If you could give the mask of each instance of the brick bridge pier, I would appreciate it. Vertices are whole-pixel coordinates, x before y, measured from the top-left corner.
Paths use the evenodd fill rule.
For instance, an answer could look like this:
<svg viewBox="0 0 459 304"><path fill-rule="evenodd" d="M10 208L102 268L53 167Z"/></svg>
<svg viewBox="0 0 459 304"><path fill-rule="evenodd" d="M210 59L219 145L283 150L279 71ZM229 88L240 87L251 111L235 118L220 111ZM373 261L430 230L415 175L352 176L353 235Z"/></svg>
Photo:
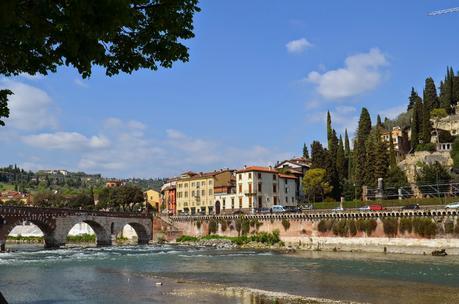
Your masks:
<svg viewBox="0 0 459 304"><path fill-rule="evenodd" d="M147 244L152 238L152 220L151 215L140 213L110 212L96 211L89 211L70 209L38 208L33 207L0 206L0 251L5 251L5 245L8 235L14 227L21 224L25 221L29 221L39 227L44 234L45 248L56 248L65 245L68 234L74 225L83 222L87 224L94 230L98 246L108 246L112 245L112 241L122 230L125 225L129 225L136 231L139 244Z"/></svg>

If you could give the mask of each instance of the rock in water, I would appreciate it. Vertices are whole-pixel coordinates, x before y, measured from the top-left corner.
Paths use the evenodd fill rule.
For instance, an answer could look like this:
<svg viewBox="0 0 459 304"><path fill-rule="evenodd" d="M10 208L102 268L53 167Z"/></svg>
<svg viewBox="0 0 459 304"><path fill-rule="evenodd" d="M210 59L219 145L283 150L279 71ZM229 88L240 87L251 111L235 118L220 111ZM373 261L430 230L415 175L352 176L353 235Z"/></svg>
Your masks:
<svg viewBox="0 0 459 304"><path fill-rule="evenodd" d="M445 249L440 249L442 250L436 250L432 252L432 256L446 256L447 254Z"/></svg>

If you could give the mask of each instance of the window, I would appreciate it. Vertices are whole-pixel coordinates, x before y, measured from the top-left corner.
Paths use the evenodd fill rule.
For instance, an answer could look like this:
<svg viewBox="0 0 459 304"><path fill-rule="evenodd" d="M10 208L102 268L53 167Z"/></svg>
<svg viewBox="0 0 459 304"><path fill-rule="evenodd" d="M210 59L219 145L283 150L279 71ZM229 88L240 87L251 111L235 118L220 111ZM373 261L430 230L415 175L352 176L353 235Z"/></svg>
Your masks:
<svg viewBox="0 0 459 304"><path fill-rule="evenodd" d="M192 194L193 198L195 195L195 191L193 189Z"/></svg>
<svg viewBox="0 0 459 304"><path fill-rule="evenodd" d="M258 183L258 192L262 192L262 183Z"/></svg>
<svg viewBox="0 0 459 304"><path fill-rule="evenodd" d="M252 209L252 197L249 197L249 208Z"/></svg>
<svg viewBox="0 0 459 304"><path fill-rule="evenodd" d="M188 191L184 192L184 197L187 198L188 196L188 192L186 192Z"/></svg>
<svg viewBox="0 0 459 304"><path fill-rule="evenodd" d="M201 184L203 187L205 185L205 181L202 181Z"/></svg>
<svg viewBox="0 0 459 304"><path fill-rule="evenodd" d="M250 193L252 193L252 184L250 183L248 184L249 192Z"/></svg>
<svg viewBox="0 0 459 304"><path fill-rule="evenodd" d="M191 184L191 187L194 187L195 185L195 183L193 181Z"/></svg>
<svg viewBox="0 0 459 304"><path fill-rule="evenodd" d="M288 193L288 187L285 187L285 193Z"/></svg>
<svg viewBox="0 0 459 304"><path fill-rule="evenodd" d="M205 194L205 190L201 190L201 195L204 196Z"/></svg>
<svg viewBox="0 0 459 304"><path fill-rule="evenodd" d="M275 174L273 174L273 180L276 180L277 179L277 175Z"/></svg>
<svg viewBox="0 0 459 304"><path fill-rule="evenodd" d="M213 194L213 190L211 189L209 189L209 195L212 195Z"/></svg>
<svg viewBox="0 0 459 304"><path fill-rule="evenodd" d="M239 193L242 193L242 184L239 184Z"/></svg>
<svg viewBox="0 0 459 304"><path fill-rule="evenodd" d="M262 178L262 174L260 173L258 173L258 178L261 179Z"/></svg>
<svg viewBox="0 0 459 304"><path fill-rule="evenodd" d="M260 196L258 196L258 202L260 207L261 207L262 201L262 197Z"/></svg>
<svg viewBox="0 0 459 304"><path fill-rule="evenodd" d="M239 178L237 179L242 180L242 174L239 174L238 176Z"/></svg>
<svg viewBox="0 0 459 304"><path fill-rule="evenodd" d="M248 178L251 179L252 177L252 173L248 173Z"/></svg>
<svg viewBox="0 0 459 304"><path fill-rule="evenodd" d="M273 193L277 193L277 185L275 184L273 184Z"/></svg>
<svg viewBox="0 0 459 304"><path fill-rule="evenodd" d="M276 205L277 205L277 197L273 197L273 204Z"/></svg>
<svg viewBox="0 0 459 304"><path fill-rule="evenodd" d="M242 209L242 197L239 197L239 209Z"/></svg>
<svg viewBox="0 0 459 304"><path fill-rule="evenodd" d="M285 203L288 204L288 197L286 195L285 199Z"/></svg>
<svg viewBox="0 0 459 304"><path fill-rule="evenodd" d="M212 180L209 180L208 184L211 185L212 185Z"/></svg>
<svg viewBox="0 0 459 304"><path fill-rule="evenodd" d="M293 204L294 202L294 197L291 197L291 200Z"/></svg>
<svg viewBox="0 0 459 304"><path fill-rule="evenodd" d="M234 209L234 203L235 205L234 199L235 198L231 198L231 209Z"/></svg>
<svg viewBox="0 0 459 304"><path fill-rule="evenodd" d="M284 181L285 185L289 184L288 183L288 180L286 178Z"/></svg>

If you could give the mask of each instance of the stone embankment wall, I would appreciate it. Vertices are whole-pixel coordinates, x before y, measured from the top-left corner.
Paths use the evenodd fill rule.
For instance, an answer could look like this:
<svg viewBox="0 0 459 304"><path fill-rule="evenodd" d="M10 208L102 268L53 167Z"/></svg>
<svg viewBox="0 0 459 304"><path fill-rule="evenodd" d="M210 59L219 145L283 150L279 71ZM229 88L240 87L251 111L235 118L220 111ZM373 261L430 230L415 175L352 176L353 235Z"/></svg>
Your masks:
<svg viewBox="0 0 459 304"><path fill-rule="evenodd" d="M281 238L288 246L299 249L312 250L333 250L418 253L429 253L433 250L444 248L451 254L459 254L459 223L458 219L459 211L453 210L435 209L437 210L418 210L402 211L398 210L377 212L317 213L299 214L272 214L264 215L173 217L171 221L175 231L181 231L178 235L205 236L211 232L224 236L234 237L244 233L248 235L260 232L271 232L278 230ZM168 239L174 239L172 235Z"/></svg>

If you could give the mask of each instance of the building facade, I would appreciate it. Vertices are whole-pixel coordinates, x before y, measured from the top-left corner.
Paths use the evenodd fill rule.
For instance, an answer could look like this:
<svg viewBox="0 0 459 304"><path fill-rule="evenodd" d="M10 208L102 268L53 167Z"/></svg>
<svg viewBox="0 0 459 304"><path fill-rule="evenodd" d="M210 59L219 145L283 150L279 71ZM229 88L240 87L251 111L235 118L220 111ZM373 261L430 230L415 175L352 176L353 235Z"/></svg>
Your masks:
<svg viewBox="0 0 459 304"><path fill-rule="evenodd" d="M170 180L162 186L161 191L161 204L167 207L167 213L170 215L175 215L177 214L176 203L176 180Z"/></svg>
<svg viewBox="0 0 459 304"><path fill-rule="evenodd" d="M188 172L183 174L176 182L176 190L177 214L185 213L192 214L211 214L215 213L215 201L214 188L220 189L230 184L233 176L233 170L226 169L222 170L204 173L198 173Z"/></svg>
<svg viewBox="0 0 459 304"><path fill-rule="evenodd" d="M150 189L144 192L144 194L146 203L148 203L151 207L155 208L158 212L160 212L161 206L160 194L158 191L151 189Z"/></svg>
<svg viewBox="0 0 459 304"><path fill-rule="evenodd" d="M236 209L250 212L255 209L264 208L270 208L275 205L292 206L298 206L298 200L297 192L298 186L298 180L296 176L281 173L271 167L250 166L236 172L236 199L234 203L230 199L231 206L225 205L225 210L229 209L234 210Z"/></svg>
<svg viewBox="0 0 459 304"><path fill-rule="evenodd" d="M284 173L288 175L294 175L297 179L297 184L296 195L298 199L298 203L302 203L306 202L305 196L303 188L303 178L305 174L310 168L311 164L311 160L304 157L298 157L279 162L275 165L276 170Z"/></svg>

